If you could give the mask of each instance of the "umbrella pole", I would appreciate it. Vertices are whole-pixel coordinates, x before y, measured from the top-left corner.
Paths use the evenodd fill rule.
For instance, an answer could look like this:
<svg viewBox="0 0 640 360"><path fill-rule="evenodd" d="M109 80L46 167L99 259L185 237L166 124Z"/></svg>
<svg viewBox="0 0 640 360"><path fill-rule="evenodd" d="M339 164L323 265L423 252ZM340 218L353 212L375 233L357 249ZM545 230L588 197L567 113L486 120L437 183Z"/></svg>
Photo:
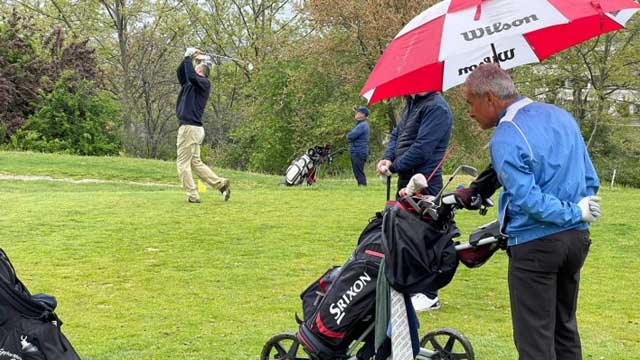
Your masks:
<svg viewBox="0 0 640 360"><path fill-rule="evenodd" d="M500 65L500 61L494 43L491 43L491 47L493 55L494 63L498 65L498 67L502 67Z"/></svg>

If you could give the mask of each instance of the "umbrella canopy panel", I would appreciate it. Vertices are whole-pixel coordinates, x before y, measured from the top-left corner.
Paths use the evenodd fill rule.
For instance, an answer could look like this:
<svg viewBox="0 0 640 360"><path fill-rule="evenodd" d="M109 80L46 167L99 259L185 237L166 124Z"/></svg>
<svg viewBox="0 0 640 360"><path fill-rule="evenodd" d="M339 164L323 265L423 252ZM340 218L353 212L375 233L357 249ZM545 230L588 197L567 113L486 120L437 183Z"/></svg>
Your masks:
<svg viewBox="0 0 640 360"><path fill-rule="evenodd" d="M412 94L425 91L444 90L464 82L469 73L481 63L498 62L505 69L529 63L541 61L553 54L600 34L620 29L638 9L640 5L631 0L548 0L540 1L518 0L446 0L431 7L409 22L392 41L379 60L361 92L371 103L390 97Z"/></svg>

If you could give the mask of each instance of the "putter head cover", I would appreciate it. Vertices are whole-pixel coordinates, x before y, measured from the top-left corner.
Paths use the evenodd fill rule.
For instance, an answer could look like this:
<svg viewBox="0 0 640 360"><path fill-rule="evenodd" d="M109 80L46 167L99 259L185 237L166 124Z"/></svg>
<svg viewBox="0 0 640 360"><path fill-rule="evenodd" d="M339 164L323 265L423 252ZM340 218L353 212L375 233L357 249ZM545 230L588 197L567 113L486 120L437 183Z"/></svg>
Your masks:
<svg viewBox="0 0 640 360"><path fill-rule="evenodd" d="M428 187L427 180L423 174L419 173L412 176L406 188L406 196L412 196L421 192L424 188Z"/></svg>

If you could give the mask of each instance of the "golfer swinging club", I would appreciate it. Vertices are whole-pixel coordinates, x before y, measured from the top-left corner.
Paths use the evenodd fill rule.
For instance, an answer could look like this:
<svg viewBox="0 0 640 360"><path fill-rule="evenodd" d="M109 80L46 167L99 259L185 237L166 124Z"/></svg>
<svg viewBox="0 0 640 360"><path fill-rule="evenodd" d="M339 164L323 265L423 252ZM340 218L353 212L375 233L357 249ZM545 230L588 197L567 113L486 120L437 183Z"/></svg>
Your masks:
<svg viewBox="0 0 640 360"><path fill-rule="evenodd" d="M209 57L205 55L197 48L188 48L184 54L184 58L177 70L177 76L181 86L177 101L176 112L179 122L179 127L177 139L177 169L183 188L186 192L187 197L186 201L190 203L200 203L200 197L195 185L192 174L192 169L200 179L210 186L218 189L221 193L224 201L229 200L230 194L229 180L218 176L200 159L200 146L203 141L205 134L202 121L202 116L210 94L209 69L212 64ZM194 70L192 60L199 62Z"/></svg>

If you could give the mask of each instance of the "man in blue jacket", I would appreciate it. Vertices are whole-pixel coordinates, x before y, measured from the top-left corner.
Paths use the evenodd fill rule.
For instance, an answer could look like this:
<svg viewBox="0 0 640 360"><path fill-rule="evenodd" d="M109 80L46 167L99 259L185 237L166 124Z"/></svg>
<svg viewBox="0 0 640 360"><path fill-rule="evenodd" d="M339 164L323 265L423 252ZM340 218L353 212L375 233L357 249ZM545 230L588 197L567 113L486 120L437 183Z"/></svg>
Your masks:
<svg viewBox="0 0 640 360"><path fill-rule="evenodd" d="M589 224L600 216L599 198L595 196L599 187L599 182L579 129L573 117L564 110L552 105L536 102L518 95L512 80L507 73L494 63L478 66L465 82L465 97L470 107L469 115L477 121L482 129L496 128L490 142L491 169L485 171L483 178L497 186L479 186L456 192L460 203L466 207L481 189L503 187L499 202L499 215L501 226L509 237L508 244L509 265L508 274L514 341L520 360L537 359L582 359L581 345L577 327L576 312L580 271L590 247ZM487 191L484 196L490 196L492 191Z"/></svg>
<svg viewBox="0 0 640 360"><path fill-rule="evenodd" d="M375 170L381 175L385 174L384 167L392 173L398 173L397 190L405 188L413 175L420 173L427 178L437 169L423 193L429 195L436 195L441 189L443 185L441 169L438 165L446 153L452 129L453 119L451 111L445 99L438 92L430 92L407 96L401 120L391 134L390 140L384 155L384 159L378 162ZM436 292L425 291L424 294L417 294L412 297L412 302L416 311L435 310L441 306Z"/></svg>
<svg viewBox="0 0 640 360"><path fill-rule="evenodd" d="M367 186L366 176L364 172L364 167L368 157L369 131L368 118L369 111L367 107L361 106L359 107L354 107L355 115L354 115L356 123L352 130L346 136L348 141L353 172L359 186Z"/></svg>
<svg viewBox="0 0 640 360"><path fill-rule="evenodd" d="M177 99L176 112L180 124L177 139L177 167L182 186L187 196L187 203L200 203L200 199L192 174L192 169L205 183L221 191L223 201L228 201L230 195L229 179L218 177L200 158L200 147L205 135L202 121L202 117L210 94L210 83L208 79L209 65L204 63L199 64L194 70L192 61L202 56L200 50L193 48L188 48L182 61L177 70L177 75L181 88Z"/></svg>

